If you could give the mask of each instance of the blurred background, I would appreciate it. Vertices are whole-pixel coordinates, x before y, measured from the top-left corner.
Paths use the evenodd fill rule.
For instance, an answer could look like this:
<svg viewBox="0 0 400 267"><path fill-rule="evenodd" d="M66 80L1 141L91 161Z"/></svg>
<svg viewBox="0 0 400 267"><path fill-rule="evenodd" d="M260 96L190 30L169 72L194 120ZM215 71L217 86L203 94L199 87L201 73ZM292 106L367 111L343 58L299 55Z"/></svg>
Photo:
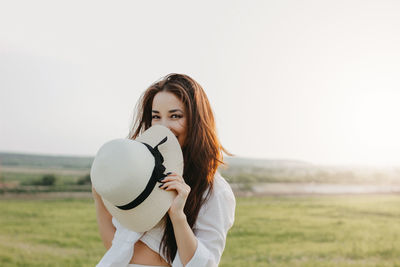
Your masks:
<svg viewBox="0 0 400 267"><path fill-rule="evenodd" d="M0 6L0 208L3 214L0 219L0 266L47 266L93 266L103 253L90 200L90 165L99 147L108 140L128 136L137 99L149 85L170 72L189 74L202 85L208 96L216 117L218 133L222 143L236 157L225 157L229 167L221 167L220 172L230 183L238 199L237 218L221 266L239 266L290 265L325 266L333 265L390 266L399 262L398 235L398 210L400 186L400 125L397 121L400 113L400 2L387 0L313 1L173 1L1 1ZM90 215L84 224L74 216L62 217L73 210ZM88 234L91 252L82 243L78 228ZM61 226L68 222L71 227L56 229L52 218L58 218ZM253 243L249 250L240 250L239 242ZM48 236L45 221L53 227L53 237Z"/></svg>

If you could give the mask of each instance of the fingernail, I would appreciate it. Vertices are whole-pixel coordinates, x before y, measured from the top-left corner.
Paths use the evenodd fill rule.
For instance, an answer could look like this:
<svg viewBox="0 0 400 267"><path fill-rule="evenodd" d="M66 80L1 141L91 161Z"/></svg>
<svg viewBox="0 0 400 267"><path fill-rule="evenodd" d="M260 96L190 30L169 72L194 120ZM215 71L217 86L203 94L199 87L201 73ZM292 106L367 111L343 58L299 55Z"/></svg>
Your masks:
<svg viewBox="0 0 400 267"><path fill-rule="evenodd" d="M173 173L172 172L169 172L165 175L169 175Z"/></svg>
<svg viewBox="0 0 400 267"><path fill-rule="evenodd" d="M163 182L162 184L157 187L161 188L164 184Z"/></svg>

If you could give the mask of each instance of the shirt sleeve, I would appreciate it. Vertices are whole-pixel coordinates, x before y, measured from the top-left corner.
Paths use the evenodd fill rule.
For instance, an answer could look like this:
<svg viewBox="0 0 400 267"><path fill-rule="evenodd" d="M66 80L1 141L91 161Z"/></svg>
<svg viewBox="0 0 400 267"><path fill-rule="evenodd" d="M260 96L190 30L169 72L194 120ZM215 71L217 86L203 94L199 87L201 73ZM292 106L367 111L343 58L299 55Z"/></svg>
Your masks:
<svg viewBox="0 0 400 267"><path fill-rule="evenodd" d="M228 188L218 192L214 192L200 210L194 229L195 236L197 237L197 248L191 260L187 263L186 267L205 267L218 266L225 246L227 233L232 226L234 221L235 208L236 204L235 197L228 184ZM172 265L172 267L178 267L183 266L180 260L178 251Z"/></svg>
<svg viewBox="0 0 400 267"><path fill-rule="evenodd" d="M125 228L113 217L112 220L113 225L116 227L116 231L114 237L112 241L112 245L100 261L95 267L115 267L128 266L134 252L134 245L137 241L141 237L143 233L139 233L131 231Z"/></svg>

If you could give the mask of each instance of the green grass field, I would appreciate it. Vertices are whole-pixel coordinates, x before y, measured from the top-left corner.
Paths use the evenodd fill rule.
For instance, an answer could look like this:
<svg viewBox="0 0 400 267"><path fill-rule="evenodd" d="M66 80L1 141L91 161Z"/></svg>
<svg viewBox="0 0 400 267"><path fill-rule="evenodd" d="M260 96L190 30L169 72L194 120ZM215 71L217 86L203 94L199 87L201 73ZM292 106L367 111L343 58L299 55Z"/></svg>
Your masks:
<svg viewBox="0 0 400 267"><path fill-rule="evenodd" d="M400 266L400 195L354 195L352 196L313 196L246 198L237 198L236 221L228 236L226 248L220 266ZM0 204L0 266L94 266L105 252L98 233L93 202L89 199L27 200L11 200L1 199Z"/></svg>

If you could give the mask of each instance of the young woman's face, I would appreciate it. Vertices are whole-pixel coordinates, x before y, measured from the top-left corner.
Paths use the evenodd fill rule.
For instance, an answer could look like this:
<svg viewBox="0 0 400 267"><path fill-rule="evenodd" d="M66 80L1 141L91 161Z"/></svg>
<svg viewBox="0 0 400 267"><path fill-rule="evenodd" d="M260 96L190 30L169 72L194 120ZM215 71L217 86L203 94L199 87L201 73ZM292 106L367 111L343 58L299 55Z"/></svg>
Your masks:
<svg viewBox="0 0 400 267"><path fill-rule="evenodd" d="M183 103L172 93L164 91L157 93L154 97L152 105L152 118L151 125L162 125L170 129L174 133L182 147L186 138L187 129L186 118L186 111Z"/></svg>

